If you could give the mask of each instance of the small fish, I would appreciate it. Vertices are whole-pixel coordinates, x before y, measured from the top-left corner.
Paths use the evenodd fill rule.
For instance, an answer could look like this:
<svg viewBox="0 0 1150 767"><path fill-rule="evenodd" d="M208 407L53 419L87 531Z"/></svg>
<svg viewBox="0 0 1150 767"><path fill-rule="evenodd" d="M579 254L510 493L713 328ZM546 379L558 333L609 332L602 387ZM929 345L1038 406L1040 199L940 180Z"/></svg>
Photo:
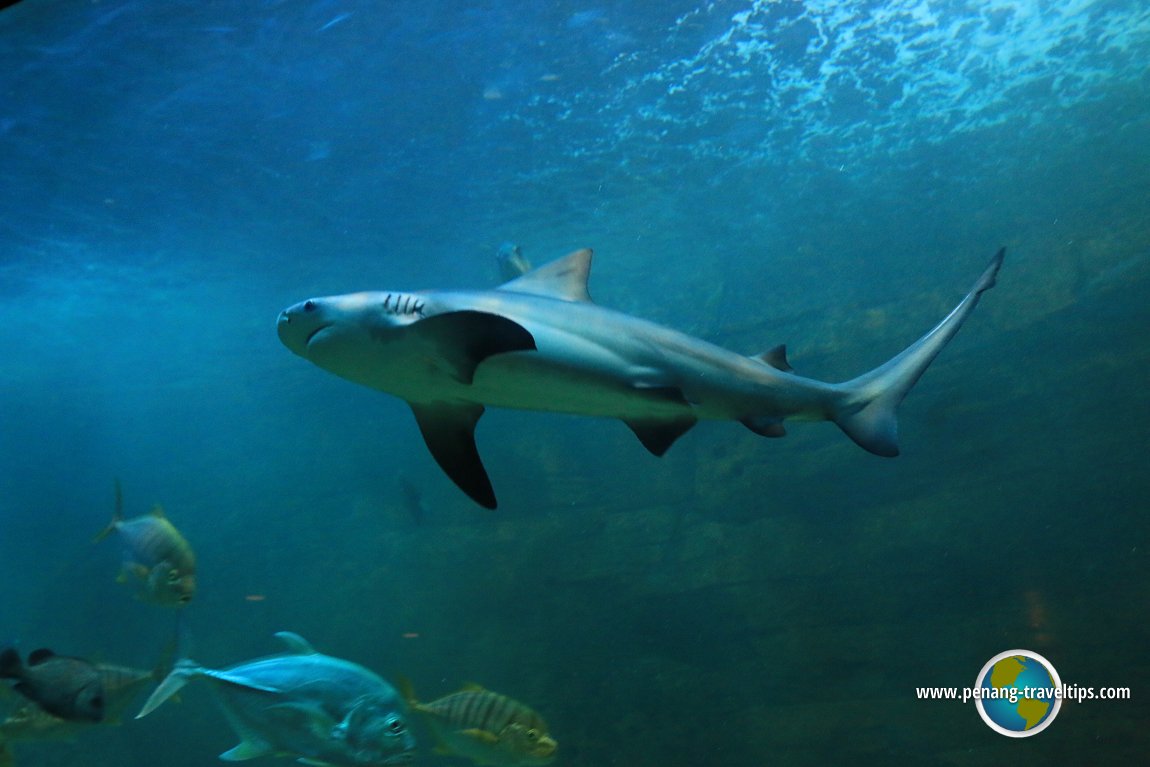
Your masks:
<svg viewBox="0 0 1150 767"><path fill-rule="evenodd" d="M496 767L515 767L547 764L556 756L557 742L549 735L547 724L538 713L518 701L475 685L467 685L461 690L429 703L418 702L409 683L404 682L402 686L410 707L424 718L440 742L438 752L470 759L478 764Z"/></svg>
<svg viewBox="0 0 1150 767"><path fill-rule="evenodd" d="M496 255L496 259L501 279L506 282L515 279L531 270L531 263L523 256L520 246L511 242L505 242L500 245Z"/></svg>
<svg viewBox="0 0 1150 767"><path fill-rule="evenodd" d="M146 716L195 677L204 677L215 682L219 703L242 742L219 757L226 761L240 761L268 755L288 755L307 765L367 767L410 763L416 743L407 726L404 703L393 687L371 671L352 662L318 653L300 635L281 631L275 635L288 646L288 653L244 662L222 670L208 669L186 658L179 660L173 670L150 696L137 718Z"/></svg>
<svg viewBox="0 0 1150 767"><path fill-rule="evenodd" d="M122 487L116 481L116 503L113 517L108 526L94 538L97 542L117 531L124 543L125 557L118 581L125 582L132 576L142 581L141 598L152 603L171 606L183 606L191 601L196 590L195 556L191 547L184 537L168 520L160 506L156 506L150 514L127 519L123 517Z"/></svg>
<svg viewBox="0 0 1150 767"><path fill-rule="evenodd" d="M16 649L7 648L0 655L0 678L16 680L15 690L48 712L64 720L82 722L101 722L105 715L105 692L102 678L97 667L86 660L58 655L47 649L38 649L29 654L26 664L21 661Z"/></svg>

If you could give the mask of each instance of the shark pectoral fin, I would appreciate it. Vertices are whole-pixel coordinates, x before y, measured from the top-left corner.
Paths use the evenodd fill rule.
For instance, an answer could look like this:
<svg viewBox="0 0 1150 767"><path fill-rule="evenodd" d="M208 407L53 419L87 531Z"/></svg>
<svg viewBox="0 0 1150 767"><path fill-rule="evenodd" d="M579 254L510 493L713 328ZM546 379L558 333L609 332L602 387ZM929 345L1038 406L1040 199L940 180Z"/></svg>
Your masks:
<svg viewBox="0 0 1150 767"><path fill-rule="evenodd" d="M624 421L648 450L656 456L662 456L677 439L693 427L698 420L692 415L686 415L671 419L625 419Z"/></svg>
<svg viewBox="0 0 1150 767"><path fill-rule="evenodd" d="M756 434L766 437L777 438L786 436L786 431L782 419L778 417L756 416L743 417L738 421Z"/></svg>
<svg viewBox="0 0 1150 767"><path fill-rule="evenodd" d="M458 487L476 502L485 508L496 509L497 503L493 489L478 452L474 438L475 426L484 411L483 406L475 403L440 403L431 404L419 403L409 403L428 448L439 466Z"/></svg>
<svg viewBox="0 0 1150 767"><path fill-rule="evenodd" d="M479 311L464 310L436 315L419 321L412 327L412 331L431 341L448 365L450 375L461 383L471 384L477 366L491 355L515 351L532 351L536 349L535 339L528 330L521 325L503 316Z"/></svg>

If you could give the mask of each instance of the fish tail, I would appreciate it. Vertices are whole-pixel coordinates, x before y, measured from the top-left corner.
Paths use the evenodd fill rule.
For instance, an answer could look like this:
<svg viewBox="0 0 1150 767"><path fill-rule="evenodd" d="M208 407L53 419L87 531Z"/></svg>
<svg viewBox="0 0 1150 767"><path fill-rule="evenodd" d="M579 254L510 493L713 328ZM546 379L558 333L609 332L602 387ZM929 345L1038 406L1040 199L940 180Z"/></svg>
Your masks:
<svg viewBox="0 0 1150 767"><path fill-rule="evenodd" d="M145 717L182 689L190 679L198 675L203 671L203 667L188 657L191 643L191 634L183 613L178 613L176 617L176 627L174 645L177 658L174 664L170 663L170 651L166 651L161 663L169 665L170 670L149 697L135 718L139 719Z"/></svg>
<svg viewBox="0 0 1150 767"><path fill-rule="evenodd" d="M191 659L183 658L177 661L173 669L160 683L147 700L135 718L139 719L145 717L182 689L190 679L202 673L202 666Z"/></svg>
<svg viewBox="0 0 1150 767"><path fill-rule="evenodd" d="M109 524L94 537L93 542L99 542L115 531L120 522L123 520L123 501L121 483L117 477L114 482L115 484L115 503L113 516Z"/></svg>
<svg viewBox="0 0 1150 767"><path fill-rule="evenodd" d="M841 385L845 393L830 418L854 441L865 449L880 456L891 457L898 455L897 426L897 407L935 358L958 331L976 306L982 293L994 286L1005 252L1003 247L994 256L976 283L959 304L932 330L892 359L875 369Z"/></svg>

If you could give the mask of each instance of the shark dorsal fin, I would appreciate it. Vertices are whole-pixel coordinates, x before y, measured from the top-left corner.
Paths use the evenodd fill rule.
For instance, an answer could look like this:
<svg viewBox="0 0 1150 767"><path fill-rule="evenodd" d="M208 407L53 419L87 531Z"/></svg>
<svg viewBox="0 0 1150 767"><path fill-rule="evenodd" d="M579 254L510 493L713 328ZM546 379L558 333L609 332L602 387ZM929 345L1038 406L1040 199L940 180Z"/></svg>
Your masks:
<svg viewBox="0 0 1150 767"><path fill-rule="evenodd" d="M569 301L591 302L587 286L593 250L589 249L581 249L556 260L543 265L523 275L500 286L499 290L530 294Z"/></svg>
<svg viewBox="0 0 1150 767"><path fill-rule="evenodd" d="M771 367L784 372L793 373L794 371L786 356L786 348L785 343L774 347L754 357L757 360Z"/></svg>
<svg viewBox="0 0 1150 767"><path fill-rule="evenodd" d="M316 650L301 636L293 632L282 631L276 633L275 637L284 643L291 654L307 655L318 654Z"/></svg>

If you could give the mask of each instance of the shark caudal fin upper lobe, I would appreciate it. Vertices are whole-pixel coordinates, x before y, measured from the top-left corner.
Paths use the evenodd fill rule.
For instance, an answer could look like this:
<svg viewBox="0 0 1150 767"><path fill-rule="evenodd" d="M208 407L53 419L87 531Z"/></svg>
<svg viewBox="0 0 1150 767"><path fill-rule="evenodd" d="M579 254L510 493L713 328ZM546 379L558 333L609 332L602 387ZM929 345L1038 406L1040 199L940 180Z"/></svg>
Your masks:
<svg viewBox="0 0 1150 767"><path fill-rule="evenodd" d="M982 293L994 286L1005 252L1003 247L997 252L973 287L958 305L937 325L920 339L883 365L842 385L847 393L831 418L852 440L865 449L880 456L892 457L898 455L896 408L935 358L958 331L976 306Z"/></svg>

